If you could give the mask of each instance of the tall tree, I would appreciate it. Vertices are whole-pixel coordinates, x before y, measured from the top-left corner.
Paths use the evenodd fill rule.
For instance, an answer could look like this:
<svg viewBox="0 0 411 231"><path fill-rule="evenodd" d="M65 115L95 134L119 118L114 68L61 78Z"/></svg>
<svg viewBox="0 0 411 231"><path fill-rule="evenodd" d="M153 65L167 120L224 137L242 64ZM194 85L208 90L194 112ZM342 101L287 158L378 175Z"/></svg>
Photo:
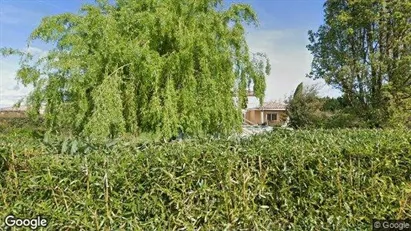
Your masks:
<svg viewBox="0 0 411 231"><path fill-rule="evenodd" d="M324 6L325 10L325 24L321 25L317 32L309 31L310 43L307 47L313 55L312 71L308 77L316 79L322 78L328 83L341 90L348 101L354 113L366 120L373 126L380 126L392 119L395 113L410 113L411 85L411 0L327 0ZM400 110L395 112L389 108L396 108Z"/></svg>
<svg viewBox="0 0 411 231"><path fill-rule="evenodd" d="M321 110L323 106L323 102L318 95L318 85L313 85L305 86L301 82L297 87L293 95L288 98L287 103L287 114L290 120L289 125L294 128L311 128L320 127L321 120L324 119L323 112L322 114Z"/></svg>
<svg viewBox="0 0 411 231"><path fill-rule="evenodd" d="M253 83L255 95L262 101L265 88L265 76L269 74L268 59L262 54L250 55L244 34L244 24L257 24L256 14L248 5L240 4L231 5L228 9L223 7L222 0L200 0L196 1L170 0L157 1L153 0L118 0L113 4L109 4L107 0L99 0L93 5L84 5L78 14L67 13L44 18L39 26L31 34L29 42L37 39L55 45L46 57L34 60L28 55L12 49L2 49L3 55L14 54L22 54L21 65L17 78L27 85L32 84L34 88L27 101L34 111L38 111L42 104L46 105L45 118L50 129L54 130L69 129L77 133L97 138L102 138L123 133L156 132L164 137L170 137L180 132L188 134L205 134L218 133L226 134L241 127L241 109L234 104L233 91L241 104L247 99L246 90L248 84Z"/></svg>

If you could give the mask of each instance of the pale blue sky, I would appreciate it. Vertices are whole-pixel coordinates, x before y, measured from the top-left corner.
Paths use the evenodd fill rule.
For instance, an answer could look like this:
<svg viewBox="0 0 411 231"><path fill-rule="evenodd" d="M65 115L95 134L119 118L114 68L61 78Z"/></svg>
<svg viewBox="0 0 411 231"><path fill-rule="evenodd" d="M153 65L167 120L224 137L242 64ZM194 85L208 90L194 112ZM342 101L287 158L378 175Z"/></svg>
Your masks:
<svg viewBox="0 0 411 231"><path fill-rule="evenodd" d="M247 38L251 51L267 53L271 61L272 73L267 79L266 100L280 100L292 92L299 82L304 81L309 83L313 81L305 78L305 74L309 72L312 57L305 47L308 42L307 31L311 29L316 30L323 20L323 8L324 0L226 0L225 4L240 2L250 4L258 14L260 27L256 28L248 28ZM40 22L43 17L68 12L77 12L83 3L93 3L93 0L0 0L0 47L10 47L22 49L26 49L26 42L30 33ZM10 106L29 92L14 80L15 73L18 64L15 58L2 58L0 60L0 107ZM34 43L31 51L38 54L45 53L48 47L38 43ZM322 91L323 95L336 96L337 92L326 87Z"/></svg>

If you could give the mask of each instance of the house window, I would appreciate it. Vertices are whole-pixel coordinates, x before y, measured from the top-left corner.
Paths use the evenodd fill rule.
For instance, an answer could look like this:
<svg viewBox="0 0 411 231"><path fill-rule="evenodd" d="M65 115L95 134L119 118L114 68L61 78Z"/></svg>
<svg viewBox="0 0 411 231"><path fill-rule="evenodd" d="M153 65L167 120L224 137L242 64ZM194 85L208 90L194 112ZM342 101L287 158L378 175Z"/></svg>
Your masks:
<svg viewBox="0 0 411 231"><path fill-rule="evenodd" d="M272 114L267 114L267 121L276 121L277 119L277 113L270 113Z"/></svg>

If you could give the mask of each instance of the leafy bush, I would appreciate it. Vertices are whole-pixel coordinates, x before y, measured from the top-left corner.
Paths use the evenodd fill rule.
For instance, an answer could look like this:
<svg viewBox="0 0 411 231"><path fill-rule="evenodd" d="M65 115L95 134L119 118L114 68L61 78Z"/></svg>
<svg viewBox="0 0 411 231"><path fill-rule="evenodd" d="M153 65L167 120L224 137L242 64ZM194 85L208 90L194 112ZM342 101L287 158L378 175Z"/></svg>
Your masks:
<svg viewBox="0 0 411 231"><path fill-rule="evenodd" d="M71 140L56 142L41 143L10 136L0 138L0 154L3 167L0 182L0 218L10 213L20 217L34 217L40 213L49 219L48 230L100 230L104 228L111 230L176 230L184 228L188 230L318 230L361 230L370 229L371 219L403 219L411 216L411 134L397 130L312 130L290 131L280 129L268 134L241 141L213 140L205 139L156 145L150 144L136 146L133 142L120 141L103 144L96 144Z"/></svg>
<svg viewBox="0 0 411 231"><path fill-rule="evenodd" d="M42 119L35 121L29 118L25 117L9 117L11 118L0 117L0 134L18 133L20 138L25 133L27 138L35 136L39 137L38 136L43 133L44 133L44 124Z"/></svg>
<svg viewBox="0 0 411 231"><path fill-rule="evenodd" d="M329 117L324 120L324 124L323 127L328 129L335 128L364 128L368 127L366 123L360 118L356 115L350 112L338 111Z"/></svg>
<svg viewBox="0 0 411 231"><path fill-rule="evenodd" d="M297 87L293 95L288 98L287 103L287 114L290 119L290 126L294 128L317 128L322 127L322 124L326 117L325 113L321 111L324 103L322 99L318 95L319 85L310 85L306 86L300 83Z"/></svg>

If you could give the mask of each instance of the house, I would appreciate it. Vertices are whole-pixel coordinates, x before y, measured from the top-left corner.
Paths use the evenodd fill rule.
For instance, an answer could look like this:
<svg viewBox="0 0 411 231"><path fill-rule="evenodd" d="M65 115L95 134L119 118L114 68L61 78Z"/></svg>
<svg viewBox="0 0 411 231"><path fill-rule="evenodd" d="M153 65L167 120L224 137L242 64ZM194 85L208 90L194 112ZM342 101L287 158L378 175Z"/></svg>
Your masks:
<svg viewBox="0 0 411 231"><path fill-rule="evenodd" d="M262 125L260 124L275 125L282 125L286 122L287 118L286 111L286 105L275 101L270 101L272 102L268 102L264 103L261 107L256 107L247 109L244 114L244 119L247 123L252 124L257 124Z"/></svg>

